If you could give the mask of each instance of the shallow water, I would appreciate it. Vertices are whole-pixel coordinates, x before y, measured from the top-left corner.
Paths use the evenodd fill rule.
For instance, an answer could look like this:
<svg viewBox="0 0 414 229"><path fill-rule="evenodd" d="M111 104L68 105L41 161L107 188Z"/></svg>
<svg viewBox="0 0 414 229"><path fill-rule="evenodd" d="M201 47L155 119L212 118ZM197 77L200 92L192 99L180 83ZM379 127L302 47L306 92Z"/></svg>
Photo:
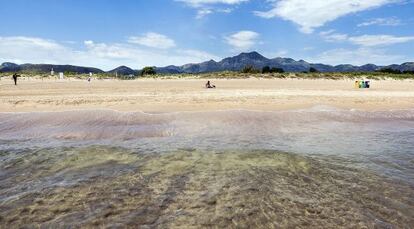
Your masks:
<svg viewBox="0 0 414 229"><path fill-rule="evenodd" d="M160 114L149 114L137 112L119 112L107 110L27 113L0 113L0 224L12 226L101 226L116 227L121 225L156 227L294 227L393 227L409 228L414 222L414 110L402 110L375 112L365 112L354 110L341 110L329 107L315 107L311 109L273 112L245 111L187 112Z"/></svg>

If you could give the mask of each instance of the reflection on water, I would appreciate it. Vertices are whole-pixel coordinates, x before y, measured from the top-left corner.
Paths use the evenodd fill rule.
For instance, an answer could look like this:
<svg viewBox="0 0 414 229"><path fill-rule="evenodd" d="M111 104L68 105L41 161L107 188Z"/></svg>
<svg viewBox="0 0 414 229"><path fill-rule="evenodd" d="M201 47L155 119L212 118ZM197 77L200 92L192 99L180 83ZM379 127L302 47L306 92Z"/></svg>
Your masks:
<svg viewBox="0 0 414 229"><path fill-rule="evenodd" d="M81 111L42 113L0 113L0 224L12 226L105 226L140 225L168 227L192 226L197 227L272 227L276 226L325 227L407 227L414 224L414 118L413 110L378 112L347 111L324 107L314 109L276 112L234 111L173 113L157 115L108 111Z"/></svg>

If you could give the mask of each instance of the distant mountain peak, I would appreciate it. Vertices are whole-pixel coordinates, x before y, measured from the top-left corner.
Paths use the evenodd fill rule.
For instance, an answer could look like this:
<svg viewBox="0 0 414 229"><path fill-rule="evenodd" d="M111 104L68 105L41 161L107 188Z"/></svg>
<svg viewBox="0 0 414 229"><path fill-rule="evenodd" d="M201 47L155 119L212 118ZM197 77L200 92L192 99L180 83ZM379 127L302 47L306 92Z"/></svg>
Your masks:
<svg viewBox="0 0 414 229"><path fill-rule="evenodd" d="M122 65L123 66L120 66L110 71L119 70L132 70L132 69L126 66Z"/></svg>
<svg viewBox="0 0 414 229"><path fill-rule="evenodd" d="M251 51L253 52L243 52L236 56L234 57L246 57L252 59L268 59L257 52L255 51Z"/></svg>
<svg viewBox="0 0 414 229"><path fill-rule="evenodd" d="M19 66L17 64L10 62L5 62L0 65L3 67L14 67Z"/></svg>
<svg viewBox="0 0 414 229"><path fill-rule="evenodd" d="M48 73L50 72L52 68L53 68L55 72L68 72L81 73L79 74L86 73L100 73L105 72L99 69L91 67L78 66L70 65L64 65L42 64L24 64L18 65L13 63L5 62L7 63L3 63L0 67L0 72L16 72L20 71L27 72Z"/></svg>
<svg viewBox="0 0 414 229"><path fill-rule="evenodd" d="M126 66L122 65L123 66L120 66L116 68L109 71L107 72L110 73L115 73L121 75L130 75L130 74L134 75L138 72Z"/></svg>

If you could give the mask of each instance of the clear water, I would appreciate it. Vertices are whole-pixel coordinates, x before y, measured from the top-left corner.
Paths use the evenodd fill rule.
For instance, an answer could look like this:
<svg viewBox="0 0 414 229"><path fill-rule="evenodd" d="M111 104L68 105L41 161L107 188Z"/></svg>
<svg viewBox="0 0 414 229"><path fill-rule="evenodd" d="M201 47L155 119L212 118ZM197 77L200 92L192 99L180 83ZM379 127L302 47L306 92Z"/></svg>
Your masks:
<svg viewBox="0 0 414 229"><path fill-rule="evenodd" d="M161 114L149 114L137 112L119 112L108 110L26 113L0 113L0 224L13 226L96 226L199 227L288 227L292 226L307 227L315 226L332 227L411 227L414 223L414 110L367 112L352 110L341 110L330 107L315 107L311 109L273 112L249 111L184 112Z"/></svg>

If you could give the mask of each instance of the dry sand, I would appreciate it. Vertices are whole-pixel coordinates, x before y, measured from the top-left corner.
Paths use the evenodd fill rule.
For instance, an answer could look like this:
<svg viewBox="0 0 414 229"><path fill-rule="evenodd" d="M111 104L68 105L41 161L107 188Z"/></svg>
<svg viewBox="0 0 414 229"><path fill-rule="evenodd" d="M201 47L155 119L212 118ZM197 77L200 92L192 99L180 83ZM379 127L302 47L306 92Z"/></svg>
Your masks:
<svg viewBox="0 0 414 229"><path fill-rule="evenodd" d="M270 111L275 110L307 108L318 105L324 105L350 109L373 110L406 109L414 108L414 81L410 80L400 81L393 80L371 81L371 89L354 89L354 80L337 80L271 79L231 79L211 80L218 87L214 89L207 89L203 87L207 79L142 79L125 81L115 80L93 80L89 83L85 80L77 80L73 79L59 80L19 79L18 86L14 86L12 80L4 77L0 82L0 112L58 111L80 109L113 109L123 111L165 112L241 109L262 110Z"/></svg>

